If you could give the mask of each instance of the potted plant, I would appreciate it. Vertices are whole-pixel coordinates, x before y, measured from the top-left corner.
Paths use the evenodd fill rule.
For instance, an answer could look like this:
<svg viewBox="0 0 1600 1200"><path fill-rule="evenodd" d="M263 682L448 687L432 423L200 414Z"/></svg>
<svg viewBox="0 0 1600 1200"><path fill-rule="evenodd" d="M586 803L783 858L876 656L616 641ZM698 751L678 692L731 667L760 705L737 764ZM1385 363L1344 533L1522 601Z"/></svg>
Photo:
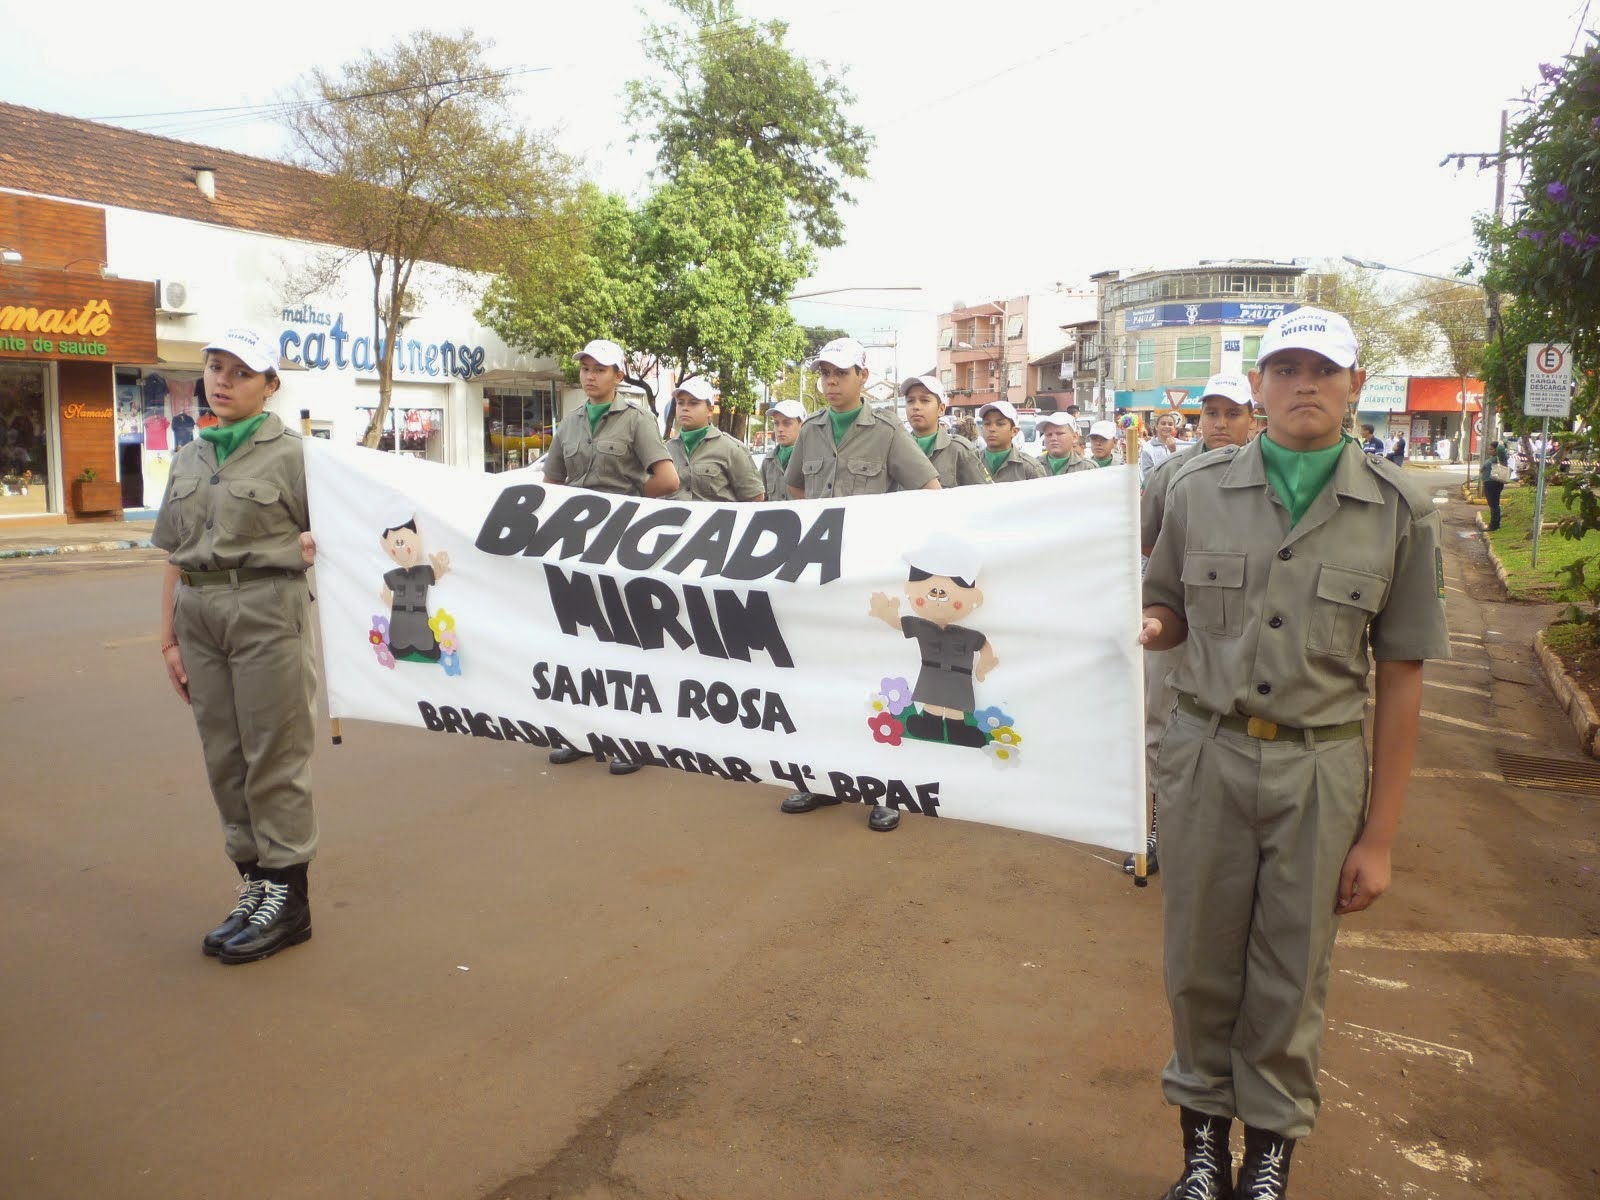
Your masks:
<svg viewBox="0 0 1600 1200"><path fill-rule="evenodd" d="M86 467L71 484L71 497L73 510L79 514L121 511L121 485L116 480L100 481L95 467Z"/></svg>

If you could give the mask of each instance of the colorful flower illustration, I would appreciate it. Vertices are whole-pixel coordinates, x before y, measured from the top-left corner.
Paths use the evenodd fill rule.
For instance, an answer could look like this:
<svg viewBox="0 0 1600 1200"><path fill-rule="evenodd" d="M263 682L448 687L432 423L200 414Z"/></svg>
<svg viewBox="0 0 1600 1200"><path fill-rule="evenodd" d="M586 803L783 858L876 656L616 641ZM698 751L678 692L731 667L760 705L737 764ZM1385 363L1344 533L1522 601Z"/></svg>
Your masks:
<svg viewBox="0 0 1600 1200"><path fill-rule="evenodd" d="M880 693L874 693L865 704L869 717L889 712L889 701Z"/></svg>
<svg viewBox="0 0 1600 1200"><path fill-rule="evenodd" d="M436 638L442 638L445 632L455 630L455 618L446 610L440 607L430 619L428 623Z"/></svg>
<svg viewBox="0 0 1600 1200"><path fill-rule="evenodd" d="M994 766L998 768L1009 768L1019 766L1021 755L1020 749L998 741L992 741L984 747L984 751L990 758Z"/></svg>
<svg viewBox="0 0 1600 1200"><path fill-rule="evenodd" d="M369 632L369 642L375 646L382 646L387 644L382 633L375 628Z"/></svg>
<svg viewBox="0 0 1600 1200"><path fill-rule="evenodd" d="M372 633L377 634L377 641L388 643L390 630L390 622L388 617L381 615L373 615L373 622Z"/></svg>
<svg viewBox="0 0 1600 1200"><path fill-rule="evenodd" d="M459 655L454 652L448 652L441 655L439 662L447 676L460 676L461 670Z"/></svg>
<svg viewBox="0 0 1600 1200"><path fill-rule="evenodd" d="M1014 719L997 706L992 706L978 711L975 715L975 719L977 727L992 736L997 729L1008 728L1014 726Z"/></svg>
<svg viewBox="0 0 1600 1200"><path fill-rule="evenodd" d="M886 677L880 681L880 693L886 703L887 711L897 716L912 703L912 689L907 680L901 677Z"/></svg>
<svg viewBox="0 0 1600 1200"><path fill-rule="evenodd" d="M441 650L447 653L453 652L457 650L459 645L458 639L453 629L447 629L439 638Z"/></svg>
<svg viewBox="0 0 1600 1200"><path fill-rule="evenodd" d="M397 661L386 642L375 646L376 656L380 664L387 669L394 669Z"/></svg>
<svg viewBox="0 0 1600 1200"><path fill-rule="evenodd" d="M876 741L893 746L900 746L905 726L890 713L885 712L869 718L867 724L871 728Z"/></svg>
<svg viewBox="0 0 1600 1200"><path fill-rule="evenodd" d="M1019 746L1023 739L1014 729L1007 725L989 731L992 742L1015 748Z"/></svg>

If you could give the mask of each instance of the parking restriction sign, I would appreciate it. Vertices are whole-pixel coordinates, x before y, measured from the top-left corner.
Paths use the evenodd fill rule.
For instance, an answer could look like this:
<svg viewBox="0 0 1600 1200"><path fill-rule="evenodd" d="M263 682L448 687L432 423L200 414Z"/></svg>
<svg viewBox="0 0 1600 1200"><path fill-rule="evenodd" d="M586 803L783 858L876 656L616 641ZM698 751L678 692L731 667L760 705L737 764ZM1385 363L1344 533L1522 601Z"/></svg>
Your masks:
<svg viewBox="0 0 1600 1200"><path fill-rule="evenodd" d="M1570 416L1573 374L1570 343L1538 343L1527 346L1524 416L1565 418Z"/></svg>

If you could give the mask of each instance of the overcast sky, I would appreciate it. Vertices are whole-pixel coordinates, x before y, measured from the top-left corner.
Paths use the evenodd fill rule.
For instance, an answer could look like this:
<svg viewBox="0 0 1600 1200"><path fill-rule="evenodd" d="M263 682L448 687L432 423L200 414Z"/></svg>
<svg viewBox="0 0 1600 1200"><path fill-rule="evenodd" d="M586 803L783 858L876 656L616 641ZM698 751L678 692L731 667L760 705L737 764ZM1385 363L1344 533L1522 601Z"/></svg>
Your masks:
<svg viewBox="0 0 1600 1200"><path fill-rule="evenodd" d="M899 335L903 370L932 363L933 315L953 303L1084 284L1091 271L1189 265L1203 258L1357 256L1448 275L1471 251L1470 217L1493 206L1494 173L1440 168L1446 152L1494 150L1500 112L1570 47L1587 7L1581 0L1523 0L1512 8L1479 0L1353 0L1319 5L1225 4L1183 0L979 3L948 0L812 0L806 6L746 0L744 13L789 19L791 45L844 71L858 98L855 117L877 137L871 172L848 216L846 245L822 258L815 281L801 288L919 286L921 292L843 294L795 305L802 321L838 325L877 341ZM42 3L7 7L8 56L0 94L9 101L264 156L282 153L286 141L272 121L221 115L125 116L267 103L284 94L311 65L337 66L364 46L453 17L494 40L497 65L550 68L522 76L519 105L531 127L549 128L603 185L632 193L643 189L654 155L627 145L621 85L647 70L637 38L646 20L636 0L591 0L571 5L385 2L380 27L369 4L234 10L179 0L145 11L91 0L63 28L60 11ZM159 11L158 23L128 16Z"/></svg>

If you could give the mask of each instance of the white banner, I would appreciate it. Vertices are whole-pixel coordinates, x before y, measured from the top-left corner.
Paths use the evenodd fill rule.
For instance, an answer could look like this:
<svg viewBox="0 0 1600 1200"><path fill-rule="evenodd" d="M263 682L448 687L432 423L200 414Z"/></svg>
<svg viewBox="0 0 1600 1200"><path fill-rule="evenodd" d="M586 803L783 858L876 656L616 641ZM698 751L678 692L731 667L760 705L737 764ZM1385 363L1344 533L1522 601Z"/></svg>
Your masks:
<svg viewBox="0 0 1600 1200"><path fill-rule="evenodd" d="M665 767L1018 828L1135 852L1145 842L1136 471L1124 467L1003 485L825 501L730 505L635 500L540 483L529 471L482 475L392 454L307 438L304 449L317 557L316 588L331 715L526 744L531 754L566 745Z"/></svg>

